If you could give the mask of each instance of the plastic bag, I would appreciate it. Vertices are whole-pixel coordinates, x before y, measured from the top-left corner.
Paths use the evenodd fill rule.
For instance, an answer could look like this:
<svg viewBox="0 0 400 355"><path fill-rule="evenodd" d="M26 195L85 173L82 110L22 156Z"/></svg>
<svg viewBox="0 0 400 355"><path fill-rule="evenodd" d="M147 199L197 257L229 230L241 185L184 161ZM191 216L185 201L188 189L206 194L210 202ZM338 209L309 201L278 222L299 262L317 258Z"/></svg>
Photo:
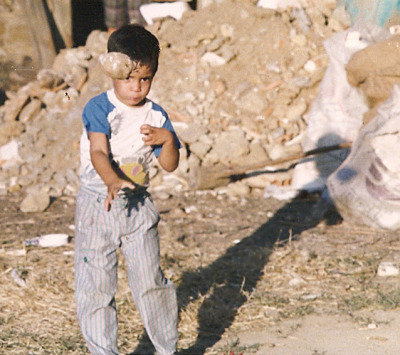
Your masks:
<svg viewBox="0 0 400 355"><path fill-rule="evenodd" d="M375 24L382 27L386 27L394 25L400 23L400 11L399 4L397 0L377 0L373 1L369 0L342 0L339 5L343 5L349 14L353 22L354 23L361 19Z"/></svg>

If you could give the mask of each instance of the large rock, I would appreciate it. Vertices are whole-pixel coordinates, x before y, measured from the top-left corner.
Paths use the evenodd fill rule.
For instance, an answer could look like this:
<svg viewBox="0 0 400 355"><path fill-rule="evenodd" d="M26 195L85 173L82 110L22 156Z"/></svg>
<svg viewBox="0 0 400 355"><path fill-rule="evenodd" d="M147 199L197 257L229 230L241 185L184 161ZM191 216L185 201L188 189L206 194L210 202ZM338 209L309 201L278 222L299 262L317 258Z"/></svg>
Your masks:
<svg viewBox="0 0 400 355"><path fill-rule="evenodd" d="M22 202L20 206L21 211L24 212L42 212L46 210L50 204L50 197L48 193L47 192L39 191L33 191L28 194Z"/></svg>

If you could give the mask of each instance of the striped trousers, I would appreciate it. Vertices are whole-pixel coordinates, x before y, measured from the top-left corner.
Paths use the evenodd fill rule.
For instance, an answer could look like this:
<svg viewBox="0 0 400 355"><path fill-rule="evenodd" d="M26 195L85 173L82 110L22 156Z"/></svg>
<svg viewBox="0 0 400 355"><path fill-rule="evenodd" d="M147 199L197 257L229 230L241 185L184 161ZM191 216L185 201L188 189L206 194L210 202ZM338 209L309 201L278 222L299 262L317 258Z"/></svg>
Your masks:
<svg viewBox="0 0 400 355"><path fill-rule="evenodd" d="M135 302L148 335L159 354L166 355L175 353L178 338L177 325L178 314L175 286L164 277L160 267L159 242L157 229L159 215L148 193L134 195L128 198L117 198L109 211L105 211L103 204L105 197L81 188L77 196L76 210L75 251L75 292L78 320L89 350L93 355L105 355L118 354L117 337L117 314L115 296L117 289L117 251L120 247L127 264L128 282Z"/></svg>

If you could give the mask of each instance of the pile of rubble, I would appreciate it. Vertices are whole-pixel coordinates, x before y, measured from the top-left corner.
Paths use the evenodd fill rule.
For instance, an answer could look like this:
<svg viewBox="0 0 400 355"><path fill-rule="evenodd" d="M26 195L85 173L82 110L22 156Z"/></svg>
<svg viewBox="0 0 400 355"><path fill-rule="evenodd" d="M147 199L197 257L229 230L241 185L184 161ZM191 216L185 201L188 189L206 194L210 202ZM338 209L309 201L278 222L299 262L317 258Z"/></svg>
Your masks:
<svg viewBox="0 0 400 355"><path fill-rule="evenodd" d="M307 112L316 95L329 60L322 42L333 34L349 27L350 21L348 14L332 0L314 2L304 1L304 6L274 10L261 7L254 1L224 0L195 11L186 12L181 20L163 19L156 22L150 28L158 37L162 47L159 70L156 76L150 97L166 109L183 144L180 167L172 174L165 174L155 165L152 174L153 191L171 191L190 188L189 175L193 168L223 165L236 166L279 158L302 151L301 142L307 123ZM62 50L57 56L52 68L40 71L35 79L15 92L7 92L8 99L0 109L0 160L2 171L0 178L0 192L4 194L23 189L31 199L25 210L31 210L34 206L45 205L50 196L75 195L79 185L79 140L82 129L80 116L84 105L89 99L110 87L110 81L102 72L98 64L98 57L106 49L107 33L95 30L88 36L86 46ZM270 174L262 174L233 183L225 187L228 193L242 195L261 192L269 183L285 184L291 179L290 172Z"/></svg>

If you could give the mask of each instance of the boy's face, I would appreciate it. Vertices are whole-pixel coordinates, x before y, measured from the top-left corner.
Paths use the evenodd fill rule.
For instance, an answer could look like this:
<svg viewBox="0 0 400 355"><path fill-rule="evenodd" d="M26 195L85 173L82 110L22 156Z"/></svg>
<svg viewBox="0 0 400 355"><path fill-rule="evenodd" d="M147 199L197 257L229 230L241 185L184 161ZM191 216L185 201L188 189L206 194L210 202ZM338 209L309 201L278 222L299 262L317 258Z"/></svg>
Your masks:
<svg viewBox="0 0 400 355"><path fill-rule="evenodd" d="M117 98L123 103L129 106L142 106L145 102L145 100L150 90L153 78L153 72L148 65L138 65L136 69L132 71L129 78L121 80L113 79L113 84L115 93Z"/></svg>

